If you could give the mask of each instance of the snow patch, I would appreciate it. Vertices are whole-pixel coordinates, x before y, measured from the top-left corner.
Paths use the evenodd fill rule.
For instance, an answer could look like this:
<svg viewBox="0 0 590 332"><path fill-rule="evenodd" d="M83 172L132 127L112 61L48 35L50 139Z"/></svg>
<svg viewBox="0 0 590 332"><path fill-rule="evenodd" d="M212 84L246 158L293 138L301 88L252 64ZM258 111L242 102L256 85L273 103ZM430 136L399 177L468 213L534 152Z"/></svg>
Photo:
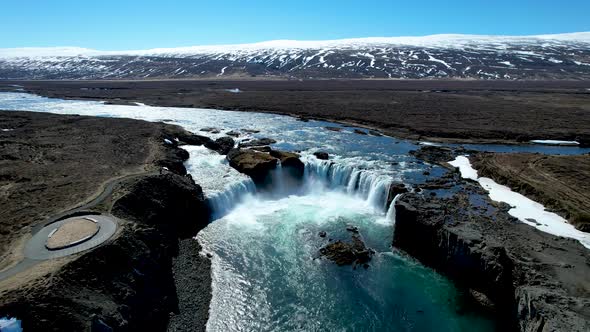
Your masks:
<svg viewBox="0 0 590 332"><path fill-rule="evenodd" d="M454 160L448 163L455 167L458 167L463 178L467 178L477 181L489 194L489 196L492 200L506 203L513 207L507 212L521 221L542 231L553 235L576 239L584 246L590 249L590 234L578 230L565 219L554 213L546 211L544 206L518 193L514 192L509 188L496 182L489 178L483 177L478 177L477 172L471 165L469 159L465 156L459 156Z"/></svg>
<svg viewBox="0 0 590 332"><path fill-rule="evenodd" d="M229 66L226 66L222 68L220 72L217 76L221 76L224 75L225 71L228 67Z"/></svg>
<svg viewBox="0 0 590 332"><path fill-rule="evenodd" d="M328 49L337 48L381 47L387 45L430 47L439 47L455 49L463 49L470 46L483 44L490 45L495 49L505 49L505 44L522 44L547 45L551 43L579 43L590 44L590 32L579 32L575 33L544 35L516 36L473 35L463 34L444 34L410 37L375 37L317 41L278 40L247 44L198 46L171 48L158 48L143 50L103 51L85 48L75 47L20 48L10 48L0 49L0 58L62 57L89 57L107 55L127 55L140 56L155 55L166 56L182 54L200 54L235 53L265 50L282 50L286 49L303 50L317 49L323 51L310 58L323 54ZM535 53L522 51L522 54L532 55Z"/></svg>
<svg viewBox="0 0 590 332"><path fill-rule="evenodd" d="M571 145L576 146L574 145L579 145L580 143L576 141L572 141L554 140L532 140L529 142L536 144L556 145Z"/></svg>
<svg viewBox="0 0 590 332"><path fill-rule="evenodd" d="M478 174L476 170L472 168L470 162L468 158L464 156L459 156L454 160L449 162L449 164L455 167L459 168L462 177L476 181L478 180Z"/></svg>
<svg viewBox="0 0 590 332"><path fill-rule="evenodd" d="M418 143L420 144L418 145L429 146L440 146L442 145L437 143L431 142L423 141Z"/></svg>

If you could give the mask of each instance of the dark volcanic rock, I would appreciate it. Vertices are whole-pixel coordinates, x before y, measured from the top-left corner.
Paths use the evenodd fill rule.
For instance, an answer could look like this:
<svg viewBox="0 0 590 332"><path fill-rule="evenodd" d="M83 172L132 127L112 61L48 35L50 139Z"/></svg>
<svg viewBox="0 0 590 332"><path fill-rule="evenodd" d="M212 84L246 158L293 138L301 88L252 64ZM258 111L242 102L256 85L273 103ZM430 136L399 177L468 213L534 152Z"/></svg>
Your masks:
<svg viewBox="0 0 590 332"><path fill-rule="evenodd" d="M410 154L414 156L419 159L426 161L433 164L441 164L452 160L456 157L456 153L453 149L445 147L431 146L423 146L418 150L410 151Z"/></svg>
<svg viewBox="0 0 590 332"><path fill-rule="evenodd" d="M297 179L299 179L303 177L305 166L301 160L299 155L295 153L276 150L271 150L270 155L280 160L283 170L288 171L290 175Z"/></svg>
<svg viewBox="0 0 590 332"><path fill-rule="evenodd" d="M208 318L209 306L212 297L211 290L211 262L208 256L204 257L200 254L201 248L197 240L191 238L181 240L179 244L179 255L173 259L173 275L175 282L178 301L178 310L174 311L175 315L170 318L170 322L167 329L169 332L176 331L205 331Z"/></svg>
<svg viewBox="0 0 590 332"><path fill-rule="evenodd" d="M207 127L200 129L200 131L214 133L212 134L216 134L220 133L220 129L219 128L211 127Z"/></svg>
<svg viewBox="0 0 590 332"><path fill-rule="evenodd" d="M338 127L326 126L328 127L323 127L326 129L332 131L338 132L342 131L342 128Z"/></svg>
<svg viewBox="0 0 590 332"><path fill-rule="evenodd" d="M417 194L405 194L396 204L396 218L393 245L405 251L425 264L445 273L461 284L484 295L488 306L493 304L504 322L512 329L516 328L522 331L587 331L590 327L590 298L590 285L584 276L590 275L590 267L587 263L590 258L589 252L576 241L553 236L516 221L504 211L498 210L492 214L483 213L469 203L469 195L462 192L448 199L425 198Z"/></svg>
<svg viewBox="0 0 590 332"><path fill-rule="evenodd" d="M195 236L196 232L207 225L209 213L201 187L193 182L191 176L181 176L169 173L161 175L145 177L134 184L129 193L117 200L113 206L112 213L128 220L134 220L140 223L156 226L163 230L169 231L173 234L182 237Z"/></svg>
<svg viewBox="0 0 590 332"><path fill-rule="evenodd" d="M165 167L169 170L177 174L182 175L186 175L186 170L184 166L184 162L189 158L189 153L185 150L180 148L175 145L166 145L163 158L159 159L155 164L161 167Z"/></svg>
<svg viewBox="0 0 590 332"><path fill-rule="evenodd" d="M90 251L84 252L82 256L66 264L57 271L45 277L42 281L3 294L0 304L0 315L15 316L22 320L24 331L87 331L91 325L109 327L116 331L166 331L171 312L178 312L179 302L172 267L173 257L188 254L178 248L179 238L190 238L208 223L208 215L201 189L188 177L170 173L163 175L146 177L133 184L123 196L115 202L112 212L123 219L119 235L112 240ZM186 286L195 288L194 294L202 310L188 313L200 318L191 321L197 326L185 325L189 330L204 330L211 291L207 278L201 278L202 284ZM210 268L207 262L193 266L192 272L198 271L199 275L210 275Z"/></svg>
<svg viewBox="0 0 590 332"><path fill-rule="evenodd" d="M317 159L324 160L328 160L329 158L329 154L326 152L320 151L316 151L318 152L314 152L313 154Z"/></svg>
<svg viewBox="0 0 590 332"><path fill-rule="evenodd" d="M272 148L269 146L258 146L249 148L248 149L256 151L268 153L272 151Z"/></svg>
<svg viewBox="0 0 590 332"><path fill-rule="evenodd" d="M259 133L260 131L261 130L253 129L243 129L241 130L245 133Z"/></svg>
<svg viewBox="0 0 590 332"><path fill-rule="evenodd" d="M407 193L409 191L403 183L392 183L389 188L389 190L387 198L387 206L389 206L395 197L399 194Z"/></svg>
<svg viewBox="0 0 590 332"><path fill-rule="evenodd" d="M340 266L353 264L356 268L356 264L365 264L369 262L374 254L373 250L366 247L358 234L353 234L350 242L336 241L328 244L319 250L321 256L328 258Z"/></svg>
<svg viewBox="0 0 590 332"><path fill-rule="evenodd" d="M250 141L244 142L239 143L239 147L254 147L270 145L271 144L276 143L276 140L268 138L263 138L259 139L255 139Z"/></svg>
<svg viewBox="0 0 590 332"><path fill-rule="evenodd" d="M227 132L226 135L234 137L239 137L241 135L240 132L232 130L232 131Z"/></svg>
<svg viewBox="0 0 590 332"><path fill-rule="evenodd" d="M379 132L374 130L369 130L369 134L374 136L378 136L379 137L384 135Z"/></svg>
<svg viewBox="0 0 590 332"><path fill-rule="evenodd" d="M250 176L256 183L260 184L265 181L270 171L275 169L278 163L278 159L266 153L245 149L232 149L227 155L230 165L231 166L240 172Z"/></svg>
<svg viewBox="0 0 590 332"><path fill-rule="evenodd" d="M367 132L363 131L364 130L354 129L354 133L356 134L363 135L367 135Z"/></svg>
<svg viewBox="0 0 590 332"><path fill-rule="evenodd" d="M235 145L235 141L230 137L223 137L219 138L214 141L210 141L204 144L206 145L204 146L219 153L220 154L224 155L228 153L234 146Z"/></svg>
<svg viewBox="0 0 590 332"><path fill-rule="evenodd" d="M191 145L195 145L200 146L212 141L209 137L194 134L187 132L183 132L181 133L176 133L176 137L182 144Z"/></svg>

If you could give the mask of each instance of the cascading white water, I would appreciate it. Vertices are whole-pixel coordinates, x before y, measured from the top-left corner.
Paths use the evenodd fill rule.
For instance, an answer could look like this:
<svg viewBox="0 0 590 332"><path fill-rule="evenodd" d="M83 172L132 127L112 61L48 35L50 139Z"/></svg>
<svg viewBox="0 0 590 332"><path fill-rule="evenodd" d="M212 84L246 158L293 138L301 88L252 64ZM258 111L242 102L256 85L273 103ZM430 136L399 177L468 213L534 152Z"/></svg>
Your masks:
<svg viewBox="0 0 590 332"><path fill-rule="evenodd" d="M214 219L222 217L230 211L248 195L252 195L257 191L254 182L248 177L241 174L229 166L225 157L202 146L182 146L182 148L188 151L190 156L185 163L187 170L195 179L199 179L199 183L202 187Z"/></svg>
<svg viewBox="0 0 590 332"><path fill-rule="evenodd" d="M396 213L395 206L396 202L399 198L401 195L402 194L398 194L393 198L392 202L391 202L386 214L386 220L391 222L391 223L395 224Z"/></svg>
<svg viewBox="0 0 590 332"><path fill-rule="evenodd" d="M230 184L222 191L217 192L207 196L207 201L212 213L212 219L216 219L222 217L230 211L248 195L253 195L256 191L256 187L253 181L249 178L241 181Z"/></svg>
<svg viewBox="0 0 590 332"><path fill-rule="evenodd" d="M305 160L305 178L306 182L318 180L324 183L328 188L336 190L342 190L351 195L359 197L365 200L372 206L383 211L386 209L388 191L392 181L391 177L374 171L358 169L351 165L340 164L332 161L310 159Z"/></svg>

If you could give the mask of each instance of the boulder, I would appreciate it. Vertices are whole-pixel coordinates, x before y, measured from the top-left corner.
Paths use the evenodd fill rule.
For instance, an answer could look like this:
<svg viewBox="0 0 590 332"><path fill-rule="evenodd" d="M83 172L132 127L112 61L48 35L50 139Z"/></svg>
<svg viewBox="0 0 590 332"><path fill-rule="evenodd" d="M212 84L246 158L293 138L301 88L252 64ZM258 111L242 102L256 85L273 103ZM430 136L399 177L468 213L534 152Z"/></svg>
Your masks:
<svg viewBox="0 0 590 332"><path fill-rule="evenodd" d="M227 154L227 158L231 166L240 172L249 176L258 184L264 183L270 171L275 169L278 163L278 159L266 153L256 151L248 149L241 149L233 149Z"/></svg>
<svg viewBox="0 0 590 332"><path fill-rule="evenodd" d="M272 149L270 146L261 146L257 147L252 147L247 149L249 149L261 152L265 152L268 153L273 150Z"/></svg>
<svg viewBox="0 0 590 332"><path fill-rule="evenodd" d="M213 141L208 137L199 135L190 133L191 132L186 131L182 131L177 133L175 133L175 138L177 138L180 143L180 144L191 145L196 145L198 146L206 144L208 142Z"/></svg>
<svg viewBox="0 0 590 332"><path fill-rule="evenodd" d="M379 132L374 130L369 130L369 134L374 136L378 136L379 137L384 135Z"/></svg>
<svg viewBox="0 0 590 332"><path fill-rule="evenodd" d="M363 135L367 135L367 132L363 131L364 130L354 129L354 133L356 134Z"/></svg>
<svg viewBox="0 0 590 332"><path fill-rule="evenodd" d="M261 130L253 129L242 129L242 132L247 133L251 133L251 134L255 133L259 133L260 131Z"/></svg>
<svg viewBox="0 0 590 332"><path fill-rule="evenodd" d="M221 137L214 141L212 141L205 143L205 146L210 149L215 151L221 154L226 154L234 147L235 143L235 141L230 137Z"/></svg>
<svg viewBox="0 0 590 332"><path fill-rule="evenodd" d="M276 143L276 140L268 138L263 138L259 139L256 139L245 142L241 142L238 147L249 147L264 146Z"/></svg>
<svg viewBox="0 0 590 332"><path fill-rule="evenodd" d="M328 160L329 158L329 154L326 152L320 151L316 151L318 152L314 152L313 154L317 159L324 160Z"/></svg>
<svg viewBox="0 0 590 332"><path fill-rule="evenodd" d="M358 234L354 234L350 242L338 241L332 242L323 247L319 250L320 256L325 257L340 266L347 265L352 265L355 267L359 264L363 265L368 263L372 258L374 251L366 247Z"/></svg>
<svg viewBox="0 0 590 332"><path fill-rule="evenodd" d="M299 179L303 177L305 166L303 162L299 159L300 157L297 153L287 152L276 150L271 150L270 155L280 160L282 168L290 173L294 178Z"/></svg>
<svg viewBox="0 0 590 332"><path fill-rule="evenodd" d="M233 130L228 132L227 131L226 135L234 137L239 137L241 135L240 132Z"/></svg>
<svg viewBox="0 0 590 332"><path fill-rule="evenodd" d="M220 133L220 129L219 128L211 127L204 127L206 128L201 128L200 131L214 133L212 134L216 134Z"/></svg>
<svg viewBox="0 0 590 332"><path fill-rule="evenodd" d="M339 132L342 131L342 128L338 127L329 126L325 127L324 128L331 131Z"/></svg>

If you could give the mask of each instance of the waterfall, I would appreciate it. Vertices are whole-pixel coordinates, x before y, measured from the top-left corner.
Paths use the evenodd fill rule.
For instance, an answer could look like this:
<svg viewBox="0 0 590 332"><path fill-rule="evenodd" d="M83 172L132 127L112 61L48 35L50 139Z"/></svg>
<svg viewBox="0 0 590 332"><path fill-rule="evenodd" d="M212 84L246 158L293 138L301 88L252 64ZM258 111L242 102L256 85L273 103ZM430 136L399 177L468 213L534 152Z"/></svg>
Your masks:
<svg viewBox="0 0 590 332"><path fill-rule="evenodd" d="M208 203L211 209L213 219L221 218L229 212L249 195L255 195L265 197L269 199L279 199L294 194L298 195L317 190L337 190L359 198L366 201L370 205L379 211L386 212L389 189L392 181L390 175L380 174L373 170L367 170L359 169L353 165L309 158L305 163L303 187L296 181L289 177L280 164L270 174L270 188L257 188L253 181L249 178L242 179L225 186L224 189L208 195Z"/></svg>
<svg viewBox="0 0 590 332"><path fill-rule="evenodd" d="M393 199L387 211L386 215L386 219L387 221L391 221L394 225L395 223L396 213L395 206L396 202L399 198L401 195L402 194L397 194Z"/></svg>
<svg viewBox="0 0 590 332"><path fill-rule="evenodd" d="M213 220L223 217L226 214L245 198L248 195L253 195L256 191L256 187L253 181L249 178L230 184L226 186L225 190L214 193L207 197L207 201L211 210Z"/></svg>
<svg viewBox="0 0 590 332"><path fill-rule="evenodd" d="M363 199L376 208L385 211L387 202L387 197L392 180L390 176L376 173L376 171L362 170L350 165L338 164L331 161L310 159L305 161L305 172L304 176L307 182L314 180L318 180L324 183L328 188L337 190L340 189L351 195L357 196Z"/></svg>

